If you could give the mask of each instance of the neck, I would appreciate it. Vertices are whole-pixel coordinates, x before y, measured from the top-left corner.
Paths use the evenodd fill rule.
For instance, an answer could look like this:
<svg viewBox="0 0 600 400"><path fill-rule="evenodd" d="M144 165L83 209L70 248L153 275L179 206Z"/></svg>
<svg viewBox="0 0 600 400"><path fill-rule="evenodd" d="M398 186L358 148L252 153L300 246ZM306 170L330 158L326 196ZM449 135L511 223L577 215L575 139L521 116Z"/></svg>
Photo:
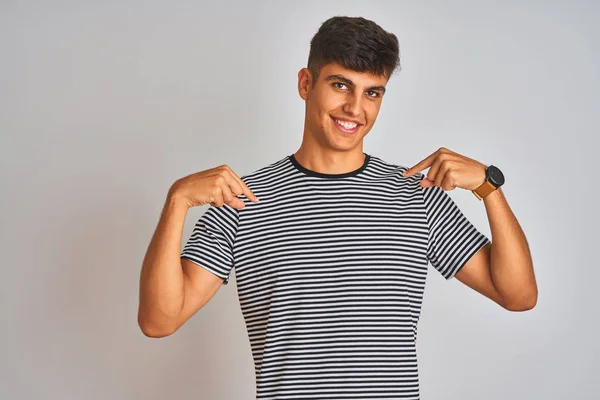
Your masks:
<svg viewBox="0 0 600 400"><path fill-rule="evenodd" d="M297 161L304 167L312 171L327 174L342 174L354 171L360 168L365 163L365 155L363 152L362 145L347 151L318 147L320 146L310 146L303 142L300 148L293 154Z"/></svg>

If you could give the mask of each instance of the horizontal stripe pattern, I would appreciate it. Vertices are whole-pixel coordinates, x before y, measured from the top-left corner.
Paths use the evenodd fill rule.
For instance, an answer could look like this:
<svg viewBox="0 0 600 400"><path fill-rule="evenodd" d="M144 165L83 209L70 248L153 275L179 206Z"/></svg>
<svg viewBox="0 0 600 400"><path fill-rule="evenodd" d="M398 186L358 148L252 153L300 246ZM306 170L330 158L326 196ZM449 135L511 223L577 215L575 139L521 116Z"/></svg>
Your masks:
<svg viewBox="0 0 600 400"><path fill-rule="evenodd" d="M406 178L400 174L408 168L390 163L365 153L365 161L359 169L345 174L320 174L302 167L292 154L241 178L261 200L255 204L244 196L239 196L245 203L245 209L211 206L199 219L180 255L223 278L225 285L234 266L239 300L247 329L255 366L257 399L419 399L419 384L416 345L417 329L429 263L447 279L451 279L474 253L490 241L462 213L447 193L438 187L424 188L418 184L425 177L421 172Z"/></svg>

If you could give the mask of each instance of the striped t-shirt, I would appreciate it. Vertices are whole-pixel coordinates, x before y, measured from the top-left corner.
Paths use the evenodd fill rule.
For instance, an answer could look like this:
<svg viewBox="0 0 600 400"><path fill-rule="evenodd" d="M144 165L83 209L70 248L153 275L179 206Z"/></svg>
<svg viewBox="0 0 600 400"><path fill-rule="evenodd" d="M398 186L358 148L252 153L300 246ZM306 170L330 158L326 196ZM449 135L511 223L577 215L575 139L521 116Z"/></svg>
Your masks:
<svg viewBox="0 0 600 400"><path fill-rule="evenodd" d="M423 188L419 184L425 175L421 172L405 178L400 174L408 169L365 153L364 165L352 172L341 174L323 174L305 168L291 155L241 177L260 200L257 204L241 194L246 207L240 210L226 205L220 207L210 206L199 219L181 255L222 278L225 284L234 265L239 301L249 337L255 367L256 399L420 399L416 347L417 329L429 263L447 279L451 279L466 262L490 240L467 219L446 192L438 186Z"/></svg>

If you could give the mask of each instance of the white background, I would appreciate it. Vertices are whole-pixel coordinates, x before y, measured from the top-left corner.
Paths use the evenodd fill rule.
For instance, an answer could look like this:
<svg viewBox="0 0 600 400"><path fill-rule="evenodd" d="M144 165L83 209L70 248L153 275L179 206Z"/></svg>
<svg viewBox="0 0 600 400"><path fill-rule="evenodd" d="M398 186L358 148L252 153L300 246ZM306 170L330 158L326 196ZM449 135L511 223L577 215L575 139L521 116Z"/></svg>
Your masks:
<svg viewBox="0 0 600 400"><path fill-rule="evenodd" d="M234 279L174 335L160 339L145 338L137 325L139 271L170 185L179 177L227 163L241 176L297 151L302 138L304 105L297 92L297 71L306 64L310 40L322 22L335 14L370 18L399 37L402 70L391 78L377 123L365 140L364 150L394 164L412 166L441 146L502 169L506 177L504 192L528 238L539 288L538 307L523 313L509 312L455 280L447 282L431 267L417 339L422 399L596 399L599 391L598 298L598 150L600 6L594 1L433 1L195 2L140 1L2 2L0 6L0 248L1 260L0 399L254 399L254 369ZM485 207L470 191L458 189L450 194L478 229L490 236ZM206 207L197 207L187 213L184 241Z"/></svg>

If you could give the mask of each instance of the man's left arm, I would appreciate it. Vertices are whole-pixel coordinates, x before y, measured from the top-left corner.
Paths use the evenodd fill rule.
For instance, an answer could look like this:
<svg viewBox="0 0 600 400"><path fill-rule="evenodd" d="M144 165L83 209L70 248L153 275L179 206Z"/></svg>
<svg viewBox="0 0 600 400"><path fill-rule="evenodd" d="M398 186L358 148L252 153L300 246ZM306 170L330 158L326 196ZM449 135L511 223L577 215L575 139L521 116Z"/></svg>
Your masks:
<svg viewBox="0 0 600 400"><path fill-rule="evenodd" d="M525 311L531 309L536 305L538 294L531 255L526 238L500 187L493 192L483 198L488 218L492 236L492 243L483 248L468 261L455 276L461 282L487 296L495 296L503 307L512 311ZM489 293L493 289L497 293Z"/></svg>
<svg viewBox="0 0 600 400"><path fill-rule="evenodd" d="M527 240L501 189L500 187L483 198L492 235L491 242L482 248L470 258L455 276L461 282L496 302L510 311L524 311L532 308L537 304L538 291L533 268L533 264ZM442 147L406 172L403 176L408 176L427 168L431 168L421 183L425 187L438 186L445 190L452 190L458 187L470 190L478 188L485 180L486 165Z"/></svg>

